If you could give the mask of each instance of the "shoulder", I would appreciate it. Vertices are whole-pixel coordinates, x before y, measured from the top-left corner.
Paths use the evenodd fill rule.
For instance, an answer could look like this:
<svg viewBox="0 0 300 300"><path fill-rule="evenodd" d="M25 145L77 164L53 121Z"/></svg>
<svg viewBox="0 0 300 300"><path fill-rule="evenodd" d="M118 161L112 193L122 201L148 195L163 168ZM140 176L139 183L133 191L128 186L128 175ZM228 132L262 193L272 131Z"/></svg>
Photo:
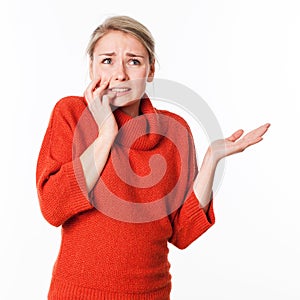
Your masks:
<svg viewBox="0 0 300 300"><path fill-rule="evenodd" d="M68 96L62 98L58 101L57 102L54 107L51 114L50 121L53 124L60 124L65 123L72 127L75 126L78 121L87 107L86 101L85 101L84 97L76 96Z"/></svg>
<svg viewBox="0 0 300 300"><path fill-rule="evenodd" d="M87 106L86 102L84 98L85 97L75 96L67 96L62 98L55 104L54 111L64 113L68 113L75 112L73 113L79 112L81 113Z"/></svg>

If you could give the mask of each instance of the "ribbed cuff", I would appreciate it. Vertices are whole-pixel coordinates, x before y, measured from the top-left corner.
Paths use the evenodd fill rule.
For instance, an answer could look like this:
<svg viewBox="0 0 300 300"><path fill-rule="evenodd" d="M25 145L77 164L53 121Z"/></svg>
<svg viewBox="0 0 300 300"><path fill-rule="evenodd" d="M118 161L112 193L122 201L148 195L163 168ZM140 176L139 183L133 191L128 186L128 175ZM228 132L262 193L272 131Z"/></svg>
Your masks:
<svg viewBox="0 0 300 300"><path fill-rule="evenodd" d="M176 224L174 229L175 231L173 239L171 241L175 246L181 249L185 249L187 247L198 238L211 227L215 223L215 219L212 200L211 200L209 209L206 214L200 206L200 204L193 191L190 195L181 208L180 214L176 217L177 219L175 222Z"/></svg>
<svg viewBox="0 0 300 300"><path fill-rule="evenodd" d="M55 212L50 215L49 220L50 223L55 226L60 226L67 220L74 215L80 212L93 208L94 207L90 204L86 190L85 182L79 159L77 159L74 161L63 165L62 169L65 179L61 178L62 181L61 186L62 186L61 199L59 198L55 201L60 202L55 209Z"/></svg>
<svg viewBox="0 0 300 300"><path fill-rule="evenodd" d="M185 216L187 220L193 221L194 225L194 226L198 226L202 227L211 226L215 223L215 217L213 207L213 199L211 199L209 208L206 214L203 209L200 206L200 204L194 192L195 191L192 191L189 197L184 204L184 210Z"/></svg>

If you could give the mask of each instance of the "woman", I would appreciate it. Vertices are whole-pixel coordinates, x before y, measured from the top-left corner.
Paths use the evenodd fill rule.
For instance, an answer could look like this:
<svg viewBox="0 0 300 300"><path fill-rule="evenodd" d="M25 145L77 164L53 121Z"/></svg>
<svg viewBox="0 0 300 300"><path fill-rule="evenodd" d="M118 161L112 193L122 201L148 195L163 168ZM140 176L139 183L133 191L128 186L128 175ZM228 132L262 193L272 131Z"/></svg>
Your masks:
<svg viewBox="0 0 300 300"><path fill-rule="evenodd" d="M242 137L243 131L239 130L226 139L213 142L206 152L199 172L196 163L193 140L187 123L179 116L173 113L155 109L145 92L146 82L152 82L155 71L154 41L148 29L134 19L122 15L108 19L93 32L88 48L91 82L82 97L67 97L60 100L54 108L41 148L37 166L37 187L42 213L48 222L56 226L62 225L62 241L60 251L54 267L48 299L169 299L171 287L170 265L168 261L168 241L183 250L215 223L212 202L212 187L215 170L219 161L226 156L240 152L261 140L270 124L263 125Z"/></svg>

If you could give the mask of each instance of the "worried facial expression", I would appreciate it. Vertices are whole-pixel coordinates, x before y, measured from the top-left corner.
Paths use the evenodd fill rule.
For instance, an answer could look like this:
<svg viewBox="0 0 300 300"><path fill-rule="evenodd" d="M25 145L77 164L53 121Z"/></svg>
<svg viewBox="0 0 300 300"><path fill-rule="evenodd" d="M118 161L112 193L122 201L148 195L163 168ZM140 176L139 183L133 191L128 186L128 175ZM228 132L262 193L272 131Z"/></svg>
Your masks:
<svg viewBox="0 0 300 300"><path fill-rule="evenodd" d="M97 43L94 50L93 57L90 64L90 74L91 80L99 76L102 83L104 81L109 81L108 90L114 93L115 97L111 104L118 107L123 107L138 106L140 100L145 93L146 83L153 80L154 72L154 62L150 64L149 59L149 55L145 47L138 39L127 33L113 30L104 35Z"/></svg>

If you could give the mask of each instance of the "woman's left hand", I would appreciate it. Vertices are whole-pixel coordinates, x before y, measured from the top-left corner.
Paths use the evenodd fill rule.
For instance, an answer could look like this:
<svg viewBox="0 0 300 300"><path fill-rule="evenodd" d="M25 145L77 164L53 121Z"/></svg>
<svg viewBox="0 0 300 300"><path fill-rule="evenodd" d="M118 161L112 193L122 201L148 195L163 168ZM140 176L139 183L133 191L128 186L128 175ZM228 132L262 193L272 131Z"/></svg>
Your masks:
<svg viewBox="0 0 300 300"><path fill-rule="evenodd" d="M211 154L213 159L216 163L223 158L230 155L244 151L247 148L263 140L263 136L270 126L271 124L267 123L251 131L242 137L244 131L241 129L235 132L229 137L225 139L216 140L210 145L209 150L210 154Z"/></svg>

